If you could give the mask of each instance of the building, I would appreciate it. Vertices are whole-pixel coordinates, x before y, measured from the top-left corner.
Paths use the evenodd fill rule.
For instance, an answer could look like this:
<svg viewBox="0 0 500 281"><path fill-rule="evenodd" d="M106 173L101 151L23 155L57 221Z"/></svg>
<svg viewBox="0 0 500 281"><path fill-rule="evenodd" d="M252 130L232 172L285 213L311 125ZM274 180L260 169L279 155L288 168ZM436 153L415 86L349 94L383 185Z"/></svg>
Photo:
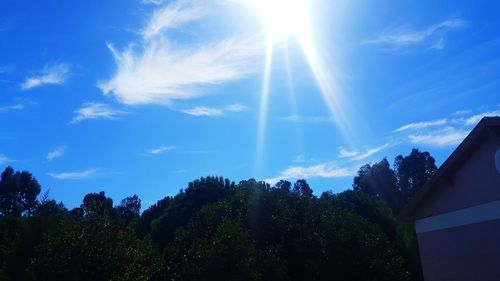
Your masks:
<svg viewBox="0 0 500 281"><path fill-rule="evenodd" d="M400 216L402 220L414 222L418 240L425 281L500 280L500 117L485 117L479 123L449 157L438 170L436 174L417 194L403 210Z"/></svg>

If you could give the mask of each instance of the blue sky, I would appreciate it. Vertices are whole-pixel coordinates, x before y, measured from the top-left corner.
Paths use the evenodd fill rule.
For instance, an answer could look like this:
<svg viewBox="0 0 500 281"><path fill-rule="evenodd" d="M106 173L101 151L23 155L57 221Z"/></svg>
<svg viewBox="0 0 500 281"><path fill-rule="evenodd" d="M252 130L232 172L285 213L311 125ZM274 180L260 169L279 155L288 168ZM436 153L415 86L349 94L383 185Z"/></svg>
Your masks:
<svg viewBox="0 0 500 281"><path fill-rule="evenodd" d="M269 180L307 178L317 195L326 190L341 191L350 187L356 170L363 164L408 153L414 147L430 152L440 165L483 115L500 115L500 19L497 14L500 5L493 1L456 1L206 0L138 1L1 1L0 9L0 165L31 171L55 200L61 200L69 207L78 207L84 194L103 190L117 202L126 196L138 194L146 207L166 195L172 195L200 176L221 175L235 181L251 178Z"/></svg>

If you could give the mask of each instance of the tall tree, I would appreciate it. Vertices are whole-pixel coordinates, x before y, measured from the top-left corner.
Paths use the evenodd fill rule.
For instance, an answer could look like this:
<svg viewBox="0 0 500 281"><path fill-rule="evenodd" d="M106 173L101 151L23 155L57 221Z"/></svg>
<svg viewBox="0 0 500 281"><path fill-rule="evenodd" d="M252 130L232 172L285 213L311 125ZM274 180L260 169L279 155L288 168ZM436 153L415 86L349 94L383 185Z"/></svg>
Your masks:
<svg viewBox="0 0 500 281"><path fill-rule="evenodd" d="M434 159L429 152L421 152L417 149L413 149L411 153L407 156L398 155L395 159L394 164L398 187L401 192L405 202L412 196L434 175L437 170Z"/></svg>
<svg viewBox="0 0 500 281"><path fill-rule="evenodd" d="M385 157L379 162L372 165L366 164L359 169L358 174L354 179L353 184L353 189L356 190L362 191L371 195L384 201L394 210L398 210L401 206L400 194L397 187L397 182L395 173L390 167L389 163Z"/></svg>
<svg viewBox="0 0 500 281"><path fill-rule="evenodd" d="M0 184L0 214L4 216L18 216L25 215L30 216L38 204L37 197L41 190L41 187L36 179L32 175L32 174L26 171L18 172L14 172L13 168L8 166L1 175Z"/></svg>
<svg viewBox="0 0 500 281"><path fill-rule="evenodd" d="M139 218L141 205L141 201L137 195L132 195L134 196L127 197L122 200L120 205L117 208L117 209L119 216L127 222L129 222L137 218Z"/></svg>
<svg viewBox="0 0 500 281"><path fill-rule="evenodd" d="M105 196L105 194L102 190L100 193L90 193L85 196L82 203L81 208L83 211L83 215L88 218L88 217L97 216L111 215L113 212L113 202L111 198Z"/></svg>

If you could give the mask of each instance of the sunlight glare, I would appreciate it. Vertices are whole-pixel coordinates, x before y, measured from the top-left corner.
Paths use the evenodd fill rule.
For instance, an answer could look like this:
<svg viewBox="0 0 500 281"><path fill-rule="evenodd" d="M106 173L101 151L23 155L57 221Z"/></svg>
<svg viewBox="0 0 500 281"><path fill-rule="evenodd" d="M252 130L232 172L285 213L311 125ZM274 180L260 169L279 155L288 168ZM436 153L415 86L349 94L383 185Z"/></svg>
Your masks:
<svg viewBox="0 0 500 281"><path fill-rule="evenodd" d="M289 36L298 36L308 30L308 9L307 0L252 0L252 4L264 22L267 33L275 39L279 38L283 39Z"/></svg>

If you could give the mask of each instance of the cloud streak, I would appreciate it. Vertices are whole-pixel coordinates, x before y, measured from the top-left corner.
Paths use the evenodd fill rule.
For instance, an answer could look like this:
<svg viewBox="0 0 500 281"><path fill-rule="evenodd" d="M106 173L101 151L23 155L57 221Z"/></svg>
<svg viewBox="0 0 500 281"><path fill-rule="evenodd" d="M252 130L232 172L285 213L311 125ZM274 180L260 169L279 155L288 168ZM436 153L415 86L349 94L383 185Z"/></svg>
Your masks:
<svg viewBox="0 0 500 281"><path fill-rule="evenodd" d="M0 165L2 165L12 161L11 159L10 159L6 156L2 154L0 154Z"/></svg>
<svg viewBox="0 0 500 281"><path fill-rule="evenodd" d="M1 106L0 108L0 112L4 112L16 110L21 110L25 108L25 106L23 104L19 103L12 105Z"/></svg>
<svg viewBox="0 0 500 281"><path fill-rule="evenodd" d="M491 116L500 116L500 110L492 110L474 114L469 110L462 110L462 111L453 113L451 118L444 118L436 120L410 123L392 131L395 135L403 138L405 143L406 142L413 144L437 147L444 147L455 146L462 142L463 140L477 123L484 117ZM455 116L460 114L460 117Z"/></svg>
<svg viewBox="0 0 500 281"><path fill-rule="evenodd" d="M159 155L171 150L175 149L174 148L173 146L162 146L148 150L149 154L154 155Z"/></svg>
<svg viewBox="0 0 500 281"><path fill-rule="evenodd" d="M70 172L52 173L48 173L49 176L56 179L63 180L74 180L87 179L95 177L97 175L98 169L87 169L89 170Z"/></svg>
<svg viewBox="0 0 500 281"><path fill-rule="evenodd" d="M84 103L81 108L75 111L75 116L70 122L70 124L74 124L79 123L85 120L106 119L111 120L115 120L120 119L123 115L129 113L111 108L108 104L97 103L91 102L89 103Z"/></svg>
<svg viewBox="0 0 500 281"><path fill-rule="evenodd" d="M46 159L49 161L51 161L57 158L62 157L67 149L67 147L65 146L60 146L55 149L47 154Z"/></svg>
<svg viewBox="0 0 500 281"><path fill-rule="evenodd" d="M180 110L180 111L189 115L196 116L221 116L225 114L227 112L242 112L248 110L246 106L242 104L237 103L235 104L230 104L223 108L219 108L202 106L197 106L193 108L189 109Z"/></svg>
<svg viewBox="0 0 500 281"><path fill-rule="evenodd" d="M288 168L281 172L279 176L272 178L264 180L270 184L274 184L282 179L290 180L295 179L325 178L337 178L353 176L355 175L358 167L340 167L334 162L327 162L309 166L289 166Z"/></svg>
<svg viewBox="0 0 500 281"><path fill-rule="evenodd" d="M342 158L347 158L351 160L362 160L367 158L389 147L390 147L391 143L386 143L380 146L367 149L363 152L357 151L352 150L352 151L347 150L342 147L339 147L339 157Z"/></svg>
<svg viewBox="0 0 500 281"><path fill-rule="evenodd" d="M64 63L59 63L55 64L49 64L45 66L42 70L31 76L27 77L23 83L20 86L22 90L28 90L33 88L40 87L46 85L58 85L62 84L69 78L70 74L70 68L68 64Z"/></svg>
<svg viewBox="0 0 500 281"><path fill-rule="evenodd" d="M437 49L444 49L444 41L443 37L436 38L436 36L440 36L449 31L455 29L465 26L466 22L459 18L451 18L419 30L412 29L405 25L393 26L386 29L375 37L364 42L364 44L375 45L381 46L388 49L400 49L398 48L413 46L421 44L428 44L430 48Z"/></svg>
<svg viewBox="0 0 500 281"><path fill-rule="evenodd" d="M408 136L410 142L414 144L422 145L437 146L449 146L458 145L468 134L471 130L458 129L451 127L445 127L445 128L425 133L415 133Z"/></svg>
<svg viewBox="0 0 500 281"><path fill-rule="evenodd" d="M197 42L186 46L178 42L172 43L169 37L169 31L182 28L189 24L200 21L214 8L209 9L201 4L197 5L190 4L190 1L176 1L154 11L147 25L141 30L141 40L131 43L123 50L116 49L112 44L107 44L117 64L117 71L110 80L98 82L98 87L102 90L103 94L115 97L120 102L128 105L147 104L168 104L173 100L191 99L206 94L201 88L212 85L216 85L244 78L255 70L255 58L260 55L264 46L250 39L228 38L211 42Z"/></svg>

